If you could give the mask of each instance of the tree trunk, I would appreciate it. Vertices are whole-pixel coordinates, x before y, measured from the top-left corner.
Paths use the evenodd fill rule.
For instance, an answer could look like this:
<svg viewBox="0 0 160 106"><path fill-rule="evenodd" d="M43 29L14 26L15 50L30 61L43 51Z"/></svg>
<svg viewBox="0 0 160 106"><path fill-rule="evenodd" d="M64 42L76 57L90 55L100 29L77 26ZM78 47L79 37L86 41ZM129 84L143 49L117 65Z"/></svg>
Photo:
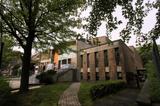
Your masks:
<svg viewBox="0 0 160 106"><path fill-rule="evenodd" d="M24 54L22 60L22 66L21 81L20 88L20 92L23 93L28 91L29 83L29 75L30 69L31 59L31 55L32 43L31 43L27 45L26 46L24 49Z"/></svg>

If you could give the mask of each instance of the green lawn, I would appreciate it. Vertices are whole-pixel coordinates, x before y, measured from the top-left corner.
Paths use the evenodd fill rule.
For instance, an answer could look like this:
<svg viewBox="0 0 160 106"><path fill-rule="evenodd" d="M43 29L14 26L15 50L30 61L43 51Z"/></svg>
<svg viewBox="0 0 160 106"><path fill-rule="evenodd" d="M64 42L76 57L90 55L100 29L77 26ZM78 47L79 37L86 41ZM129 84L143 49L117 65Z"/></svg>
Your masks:
<svg viewBox="0 0 160 106"><path fill-rule="evenodd" d="M92 100L90 96L90 90L89 92L90 88L94 85L94 83L88 82L81 82L81 84L80 89L78 94L79 100L82 106L92 106Z"/></svg>
<svg viewBox="0 0 160 106"><path fill-rule="evenodd" d="M97 84L104 84L108 83L112 83L116 82L112 80L108 80L106 81L102 81L88 82L81 82L81 84L80 89L78 94L79 100L82 106L93 106L94 102L91 98L90 90L92 86L96 85Z"/></svg>
<svg viewBox="0 0 160 106"><path fill-rule="evenodd" d="M97 84L106 83L110 81L96 81L94 82L81 82L80 90L79 91L78 95L80 102L82 106L92 106L93 104L93 102L91 98L90 92L90 88L95 85Z"/></svg>
<svg viewBox="0 0 160 106"><path fill-rule="evenodd" d="M57 84L50 85L46 85L40 88L29 91L27 94L13 94L12 96L6 105L7 106L57 106L59 98L60 98L60 96L63 92L63 91L69 87L70 83L55 83Z"/></svg>

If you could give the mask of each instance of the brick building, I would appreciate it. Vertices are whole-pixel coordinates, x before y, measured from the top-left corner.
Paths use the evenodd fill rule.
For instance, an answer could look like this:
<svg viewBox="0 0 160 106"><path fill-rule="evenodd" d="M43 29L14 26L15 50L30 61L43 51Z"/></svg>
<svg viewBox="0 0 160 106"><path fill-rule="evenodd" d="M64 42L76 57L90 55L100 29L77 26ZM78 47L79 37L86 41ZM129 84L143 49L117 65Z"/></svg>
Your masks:
<svg viewBox="0 0 160 106"><path fill-rule="evenodd" d="M53 63L54 63L55 67L58 69L62 68L64 65L71 65L75 66L78 70L76 71L80 71L81 80L88 80L92 81L99 80L107 80L112 79L110 80L120 79L127 80L127 72L136 73L137 68L138 69L139 69L143 68L141 59L139 55L134 47L129 47L121 40L117 40L113 41L109 40L106 36L101 36L103 37L92 38L88 40L78 40L73 42L73 45L70 46L70 51L66 53L61 54L55 51L52 51L53 55L46 59L45 57L45 60L52 60L48 58L53 58ZM42 64L43 60L41 60Z"/></svg>
<svg viewBox="0 0 160 106"><path fill-rule="evenodd" d="M97 38L99 43L95 44L90 44L93 46L86 48L80 49L79 48L77 57L78 59L77 66L78 68L81 72L81 79L84 80L89 80L93 81L98 80L105 80L112 79L110 80L120 79L127 80L126 74L129 72L136 73L136 69L143 68L141 59L134 47L129 47L122 41L121 40L111 41L104 36Z"/></svg>

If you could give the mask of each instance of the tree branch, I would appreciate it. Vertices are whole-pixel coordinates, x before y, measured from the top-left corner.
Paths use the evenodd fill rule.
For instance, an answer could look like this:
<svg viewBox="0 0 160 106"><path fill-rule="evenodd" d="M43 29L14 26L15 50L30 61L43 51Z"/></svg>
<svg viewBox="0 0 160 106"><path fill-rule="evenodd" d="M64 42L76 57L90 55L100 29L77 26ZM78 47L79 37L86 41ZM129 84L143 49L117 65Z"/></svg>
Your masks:
<svg viewBox="0 0 160 106"><path fill-rule="evenodd" d="M17 40L23 49L24 47L25 49L25 44L24 46L23 41L16 33L16 32L11 24L7 21L6 17L3 17L5 16L1 13L3 12L0 12L0 15L3 21L7 24L11 31L11 33Z"/></svg>

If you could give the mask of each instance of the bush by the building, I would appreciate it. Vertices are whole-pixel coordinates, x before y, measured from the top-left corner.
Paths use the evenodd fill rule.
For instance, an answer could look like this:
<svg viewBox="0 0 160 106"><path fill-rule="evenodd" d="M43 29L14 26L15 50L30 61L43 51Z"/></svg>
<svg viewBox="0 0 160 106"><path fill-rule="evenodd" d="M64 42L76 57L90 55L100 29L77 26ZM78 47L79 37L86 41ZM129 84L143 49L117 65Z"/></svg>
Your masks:
<svg viewBox="0 0 160 106"><path fill-rule="evenodd" d="M0 106L4 106L8 99L10 95L10 92L11 88L9 87L9 83L7 81L4 77L0 77Z"/></svg>
<svg viewBox="0 0 160 106"><path fill-rule="evenodd" d="M47 84L51 84L55 82L54 80L54 76L56 72L53 70L49 70L45 72L43 72L39 75L35 77L40 80L38 81L41 83Z"/></svg>
<svg viewBox="0 0 160 106"><path fill-rule="evenodd" d="M90 91L92 100L94 100L94 99L102 97L102 96L111 94L116 92L124 88L125 88L126 85L124 81L119 80L117 81L109 81L105 83L99 84L97 84L92 87L91 87Z"/></svg>
<svg viewBox="0 0 160 106"><path fill-rule="evenodd" d="M150 89L151 101L154 102L160 102L160 80L157 75L155 66L154 65L151 61L149 62L148 62L146 66L148 74L148 77L150 85Z"/></svg>

